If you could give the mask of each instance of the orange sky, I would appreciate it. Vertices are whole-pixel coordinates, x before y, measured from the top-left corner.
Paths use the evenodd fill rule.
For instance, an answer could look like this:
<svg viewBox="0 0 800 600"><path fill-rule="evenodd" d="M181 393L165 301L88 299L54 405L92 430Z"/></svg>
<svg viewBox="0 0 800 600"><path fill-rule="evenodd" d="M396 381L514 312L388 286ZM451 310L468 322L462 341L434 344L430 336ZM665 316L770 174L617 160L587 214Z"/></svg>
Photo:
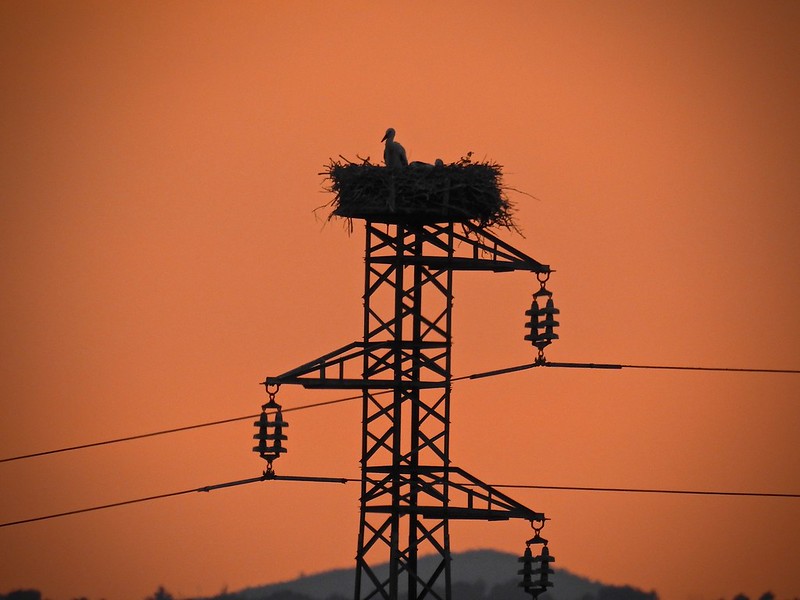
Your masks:
<svg viewBox="0 0 800 600"><path fill-rule="evenodd" d="M550 360L799 369L800 99L800 5L792 2L519 2L465 3L169 2L3 2L0 6L0 203L2 375L0 457L250 414L265 400L259 382L360 337L364 228L325 224L319 172L330 157L381 156L380 136L392 125L413 160L455 160L469 151L505 165L506 184L536 196L513 195L524 235L500 234L519 249L556 269L550 287L561 310L561 340L547 351ZM800 376L644 371L601 372L554 370L531 371L454 385L451 457L457 465L492 483L800 492ZM254 485L0 529L0 592L36 586L50 599L141 600L162 584L178 596L213 594L355 563L358 487L274 483ZM656 589L664 600L715 599L772 590L782 599L800 594L800 500L516 491L513 497L553 518L545 529L559 566L604 582ZM0 518L3 522L259 475L263 465L251 451L252 425L247 422L49 457L0 464ZM535 281L525 274L458 273L455 281L454 376L523 363L534 358L521 326ZM358 476L360 409L353 403L291 414L287 456L275 465L282 474ZM520 553L530 532L526 523L456 523L451 536L454 552L485 546ZM342 393L289 388L279 394L285 407L341 397Z"/></svg>

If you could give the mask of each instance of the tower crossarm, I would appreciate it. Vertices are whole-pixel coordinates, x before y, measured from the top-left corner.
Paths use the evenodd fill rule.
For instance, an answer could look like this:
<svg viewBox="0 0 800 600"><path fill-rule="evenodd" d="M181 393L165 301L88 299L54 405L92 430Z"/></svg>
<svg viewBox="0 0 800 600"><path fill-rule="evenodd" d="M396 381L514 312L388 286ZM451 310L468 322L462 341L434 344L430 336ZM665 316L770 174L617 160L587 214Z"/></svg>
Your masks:
<svg viewBox="0 0 800 600"><path fill-rule="evenodd" d="M401 469L381 468L368 468L367 480L371 483L366 487L370 500L369 512L386 513L396 510L403 514L413 514L432 519L486 520L490 521L516 519L523 519L529 521L545 521L544 513L532 510L460 468L420 467ZM393 507L389 501L391 494L390 477L392 473L400 478L391 482L395 486L406 492L400 495L407 501ZM415 502L408 501L412 489ZM386 497L387 503L380 502L380 497Z"/></svg>
<svg viewBox="0 0 800 600"><path fill-rule="evenodd" d="M525 271L543 274L550 273L550 266L541 263L500 239L479 225L465 221L457 228L451 223L428 223L418 230L424 234L428 247L425 253L406 252L400 259L404 266L423 267L434 270L507 272L512 271ZM398 265L398 257L396 253L397 242L391 237L390 233L373 228L376 241L369 260L372 265Z"/></svg>
<svg viewBox="0 0 800 600"><path fill-rule="evenodd" d="M500 239L481 226L470 223L464 223L460 231L454 229L453 235L456 246L457 255L453 256L450 268L457 270L484 270L498 272L521 270L544 274L550 272L550 266L541 263Z"/></svg>
<svg viewBox="0 0 800 600"><path fill-rule="evenodd" d="M544 521L544 514L530 509L503 493L460 468L449 468L449 483L451 498L448 508L451 512L450 518L467 519L504 520L515 518L524 519L530 521ZM443 474L445 470L433 469Z"/></svg>
<svg viewBox="0 0 800 600"><path fill-rule="evenodd" d="M447 383L446 373L441 372L442 379L438 381L425 381L413 380L411 376L398 380L394 371L395 360L398 355L409 359L421 350L433 351L446 348L446 342L408 341L390 341L364 342L359 341L353 342L277 376L268 376L262 384L267 385L297 384L309 388L336 389L385 389L410 388L423 389L444 387ZM362 374L365 356L369 359L372 366L367 378ZM430 367L433 373L440 369L435 361L431 361Z"/></svg>

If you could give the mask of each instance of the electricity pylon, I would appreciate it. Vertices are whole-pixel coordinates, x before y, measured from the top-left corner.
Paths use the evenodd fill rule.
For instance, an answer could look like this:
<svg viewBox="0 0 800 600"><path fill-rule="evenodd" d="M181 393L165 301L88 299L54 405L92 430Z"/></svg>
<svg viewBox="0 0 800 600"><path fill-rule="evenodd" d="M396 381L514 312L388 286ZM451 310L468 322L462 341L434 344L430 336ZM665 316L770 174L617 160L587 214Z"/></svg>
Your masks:
<svg viewBox="0 0 800 600"><path fill-rule="evenodd" d="M544 514L531 510L454 465L449 456L453 283L455 271L527 271L546 277L551 269L516 249L472 222L436 222L395 216L390 219L366 219L363 338L287 372L264 380L268 391L282 384L299 384L309 388L362 390L362 427L360 520L356 558L355 599L451 600L451 581L449 524L453 519L498 520L517 518L544 523ZM433 569L422 570L417 561L422 556L435 556ZM388 574L375 566L388 562Z"/></svg>

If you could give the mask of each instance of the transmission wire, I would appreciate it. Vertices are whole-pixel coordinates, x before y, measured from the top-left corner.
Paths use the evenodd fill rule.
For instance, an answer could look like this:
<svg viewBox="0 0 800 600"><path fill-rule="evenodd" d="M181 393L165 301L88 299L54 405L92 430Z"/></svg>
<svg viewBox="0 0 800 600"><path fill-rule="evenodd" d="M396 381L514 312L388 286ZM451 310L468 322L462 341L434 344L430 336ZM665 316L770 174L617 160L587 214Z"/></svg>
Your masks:
<svg viewBox="0 0 800 600"><path fill-rule="evenodd" d="M85 508L7 522L0 523L0 528L9 527L84 513L113 508L199 492L210 492L215 490L264 481L278 480L335 483L360 483L361 479L351 478L311 477L273 476L262 475L258 477L205 486ZM800 494L764 492L737 492L713 490L690 490L602 487L529 485L521 484L487 484L494 489L530 489L560 491L628 493L719 496L736 497L784 498L800 499Z"/></svg>
<svg viewBox="0 0 800 600"><path fill-rule="evenodd" d="M516 372L538 367L619 370L625 368L635 369L731 372L764 373L773 374L800 374L800 370L792 369L733 368L725 367L669 366L599 363L562 362L536 362L451 378L451 382L484 378ZM248 415L141 434L27 454L8 457L0 459L0 463L9 462L77 450L158 436L257 418L259 413ZM363 395L356 395L333 400L320 402L283 409L283 413L321 407L361 399ZM389 394L392 390L381 390L371 395Z"/></svg>
<svg viewBox="0 0 800 600"><path fill-rule="evenodd" d="M179 427L119 438L44 451L0 459L0 463L25 459L83 449L158 436L168 434L213 426L257 418L259 417L259 413ZM361 398L361 395L320 402L283 409L283 413L308 409L350 401Z"/></svg>

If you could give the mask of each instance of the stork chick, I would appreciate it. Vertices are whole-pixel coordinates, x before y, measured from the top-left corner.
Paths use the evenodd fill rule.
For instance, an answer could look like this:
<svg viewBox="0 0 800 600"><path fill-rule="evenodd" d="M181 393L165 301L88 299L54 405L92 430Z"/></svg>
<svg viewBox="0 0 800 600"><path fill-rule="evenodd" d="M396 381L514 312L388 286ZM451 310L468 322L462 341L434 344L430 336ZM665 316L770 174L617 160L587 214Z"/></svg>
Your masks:
<svg viewBox="0 0 800 600"><path fill-rule="evenodd" d="M395 130L389 127L381 141L385 141L384 158L385 165L390 168L397 168L409 165L405 150L402 145L394 140L395 136Z"/></svg>

